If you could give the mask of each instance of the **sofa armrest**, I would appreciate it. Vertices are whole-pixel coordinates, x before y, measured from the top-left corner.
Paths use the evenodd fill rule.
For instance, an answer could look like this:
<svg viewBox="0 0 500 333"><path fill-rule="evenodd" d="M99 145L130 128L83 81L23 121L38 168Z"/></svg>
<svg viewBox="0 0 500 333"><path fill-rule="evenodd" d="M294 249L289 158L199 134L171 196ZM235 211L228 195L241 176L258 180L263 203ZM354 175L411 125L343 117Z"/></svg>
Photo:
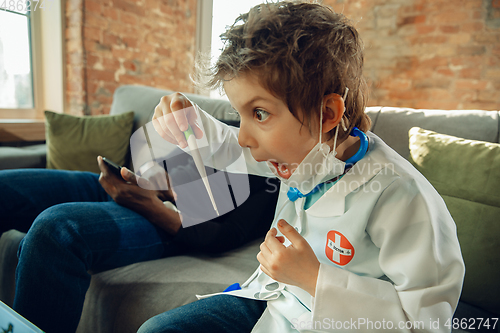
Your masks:
<svg viewBox="0 0 500 333"><path fill-rule="evenodd" d="M0 147L0 170L5 169L32 168L45 168L46 162L46 144L36 144L32 145L23 147Z"/></svg>

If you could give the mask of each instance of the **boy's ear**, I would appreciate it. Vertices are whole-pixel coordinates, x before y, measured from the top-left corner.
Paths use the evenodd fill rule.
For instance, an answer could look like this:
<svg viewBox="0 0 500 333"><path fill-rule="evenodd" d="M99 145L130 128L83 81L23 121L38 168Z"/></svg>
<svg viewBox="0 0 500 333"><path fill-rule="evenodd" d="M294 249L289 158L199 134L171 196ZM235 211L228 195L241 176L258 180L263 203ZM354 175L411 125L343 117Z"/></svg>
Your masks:
<svg viewBox="0 0 500 333"><path fill-rule="evenodd" d="M331 94L324 96L323 105L323 110L322 132L325 133L329 132L337 126L340 122L344 113L345 108L344 106L344 102L341 96L335 93L331 93Z"/></svg>

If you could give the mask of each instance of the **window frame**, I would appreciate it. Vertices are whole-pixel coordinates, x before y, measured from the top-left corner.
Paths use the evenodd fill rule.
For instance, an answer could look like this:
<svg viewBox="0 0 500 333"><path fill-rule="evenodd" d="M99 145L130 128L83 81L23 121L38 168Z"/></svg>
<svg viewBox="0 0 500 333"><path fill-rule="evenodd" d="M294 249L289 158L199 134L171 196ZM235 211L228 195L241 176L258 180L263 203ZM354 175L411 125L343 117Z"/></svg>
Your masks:
<svg viewBox="0 0 500 333"><path fill-rule="evenodd" d="M44 118L44 110L48 109L58 112L63 112L65 103L65 86L64 81L65 75L65 59L63 49L64 41L63 36L64 18L62 11L64 1L50 0L43 0L46 2L43 9L39 9L31 11L29 19L30 25L29 29L30 37L32 78L33 86L33 96L34 108L26 109L22 109L0 108L0 124L14 124L16 119L20 119L22 124L41 122ZM29 123L25 120L31 120Z"/></svg>
<svg viewBox="0 0 500 333"><path fill-rule="evenodd" d="M196 55L195 59L198 59L198 55L201 53L210 55L211 53L212 24L213 8L213 0L198 0L197 5L197 17L196 40ZM195 89L195 93L206 96L210 96L210 90L197 87Z"/></svg>

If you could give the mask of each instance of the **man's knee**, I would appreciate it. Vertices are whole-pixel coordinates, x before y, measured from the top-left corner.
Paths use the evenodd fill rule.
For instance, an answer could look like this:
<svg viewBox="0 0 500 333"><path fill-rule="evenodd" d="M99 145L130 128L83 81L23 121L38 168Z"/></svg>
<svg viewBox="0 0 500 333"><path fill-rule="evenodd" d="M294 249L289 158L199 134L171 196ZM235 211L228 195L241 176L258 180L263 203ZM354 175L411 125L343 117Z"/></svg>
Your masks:
<svg viewBox="0 0 500 333"><path fill-rule="evenodd" d="M80 234L80 230L81 222L70 205L66 204L60 204L51 207L42 212L35 220L22 243L22 247L34 247L34 250L39 250L54 244L64 247L68 247L81 237Z"/></svg>
<svg viewBox="0 0 500 333"><path fill-rule="evenodd" d="M151 318L141 325L137 333L167 333L165 332L171 333L178 332L180 333L185 331L180 327L176 327L175 324L170 322L168 312L161 314Z"/></svg>

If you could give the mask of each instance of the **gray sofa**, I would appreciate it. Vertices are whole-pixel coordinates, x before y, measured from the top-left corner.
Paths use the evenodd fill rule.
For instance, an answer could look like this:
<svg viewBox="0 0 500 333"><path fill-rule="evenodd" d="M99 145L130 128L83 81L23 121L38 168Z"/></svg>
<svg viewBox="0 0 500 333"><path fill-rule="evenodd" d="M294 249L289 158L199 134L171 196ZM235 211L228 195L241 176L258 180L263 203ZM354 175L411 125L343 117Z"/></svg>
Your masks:
<svg viewBox="0 0 500 333"><path fill-rule="evenodd" d="M195 300L195 294L203 294L220 291L235 282L242 282L251 274L258 264L256 257L260 240L236 250L228 252L223 255L211 255L203 254L179 256L135 264L93 275L90 289L87 294L78 332L108 333L113 332L135 332L144 321L152 316ZM408 140L408 130L414 126L465 138L499 143L499 111L464 111L420 110L386 107L371 107L366 110L373 122L372 131L383 139L400 154L405 157L409 157ZM111 114L116 114L135 110L135 129L151 120L153 111L161 96L170 92L149 87L139 86L122 86L115 91ZM23 235L12 231L0 238L0 297L8 304L12 302L13 272L15 265L15 249ZM45 167L44 145L33 147L12 148L8 147L0 147L0 169L34 167ZM235 116L228 112L231 108L228 102L209 99L201 96L187 94L190 98L216 117L229 121L236 121ZM461 302L455 316L464 318L473 317L498 316Z"/></svg>

